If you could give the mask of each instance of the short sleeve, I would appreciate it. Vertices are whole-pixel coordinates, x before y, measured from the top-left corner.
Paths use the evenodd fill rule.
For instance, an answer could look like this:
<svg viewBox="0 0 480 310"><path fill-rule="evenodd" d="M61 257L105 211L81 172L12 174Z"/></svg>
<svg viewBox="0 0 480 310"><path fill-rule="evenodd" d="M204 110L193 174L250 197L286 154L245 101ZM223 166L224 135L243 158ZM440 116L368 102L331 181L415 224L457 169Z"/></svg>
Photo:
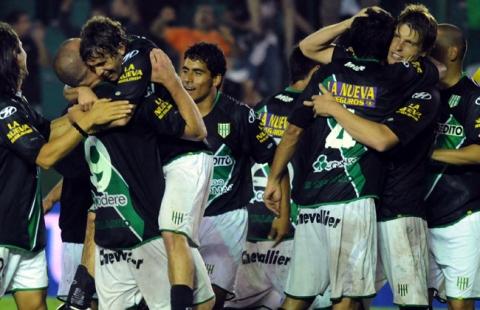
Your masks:
<svg viewBox="0 0 480 310"><path fill-rule="evenodd" d="M464 128L468 143L480 144L480 90L473 92L469 99L466 116Z"/></svg>
<svg viewBox="0 0 480 310"><path fill-rule="evenodd" d="M439 111L440 103L440 97L437 90L431 88L427 89L420 89L416 92L390 116L386 118L385 123L396 135L402 145L406 145L411 141L422 131L436 120Z"/></svg>
<svg viewBox="0 0 480 310"><path fill-rule="evenodd" d="M244 136L247 141L243 144L247 148L246 152L258 163L263 163L272 162L276 147L274 140L264 130L256 116L254 110L246 106L241 105L240 108L241 113L240 118L246 131Z"/></svg>
<svg viewBox="0 0 480 310"><path fill-rule="evenodd" d="M121 74L117 82L117 85L115 89L113 99L119 100L122 99L129 100L137 104L141 102L145 96L150 83L151 75L151 66L149 54L149 50L143 49L139 50L135 49L130 51L125 56L121 68Z"/></svg>
<svg viewBox="0 0 480 310"><path fill-rule="evenodd" d="M6 105L2 105L0 112L0 137L2 144L19 156L34 165L39 152L42 146L46 143L46 139L31 122L32 117L26 114L23 109L15 105ZM45 126L42 122L40 125Z"/></svg>
<svg viewBox="0 0 480 310"><path fill-rule="evenodd" d="M161 91L157 91L157 93L147 98L143 104L139 107L140 117L149 124L152 129L159 135L167 135L169 136L180 137L184 134L186 123L176 107L174 103L173 99L166 89L163 88Z"/></svg>

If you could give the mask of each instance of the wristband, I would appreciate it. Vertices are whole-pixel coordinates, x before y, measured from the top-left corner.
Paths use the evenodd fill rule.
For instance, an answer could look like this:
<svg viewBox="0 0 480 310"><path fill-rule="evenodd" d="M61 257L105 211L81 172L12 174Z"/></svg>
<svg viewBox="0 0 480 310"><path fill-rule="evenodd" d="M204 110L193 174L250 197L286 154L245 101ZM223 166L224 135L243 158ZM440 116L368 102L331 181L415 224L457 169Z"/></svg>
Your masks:
<svg viewBox="0 0 480 310"><path fill-rule="evenodd" d="M71 124L84 138L88 138L88 133L83 130L76 122L72 122Z"/></svg>

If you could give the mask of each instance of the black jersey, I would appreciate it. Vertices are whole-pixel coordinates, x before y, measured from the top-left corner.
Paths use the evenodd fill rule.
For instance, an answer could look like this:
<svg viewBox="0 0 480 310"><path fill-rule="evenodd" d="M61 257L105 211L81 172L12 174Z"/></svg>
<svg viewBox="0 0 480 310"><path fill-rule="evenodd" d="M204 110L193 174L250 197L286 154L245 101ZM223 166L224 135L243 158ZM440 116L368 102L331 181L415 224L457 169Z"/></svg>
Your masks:
<svg viewBox="0 0 480 310"><path fill-rule="evenodd" d="M36 159L41 148L46 142L50 134L50 123L31 108L24 98L17 97L1 98L0 103L0 220L0 246L18 248L29 251L35 252L45 248L45 227L43 215L42 200L38 176L39 170L36 164Z"/></svg>
<svg viewBox="0 0 480 310"><path fill-rule="evenodd" d="M85 160L84 149L83 143L80 143L79 145L55 165L55 169L63 176L63 182L60 200L60 207L59 226L61 230L61 237L63 242L75 243L79 243L83 244L85 238L85 234L88 210L92 205L92 199L88 165Z"/></svg>
<svg viewBox="0 0 480 310"><path fill-rule="evenodd" d="M158 216L164 189L164 180L161 157L158 148L160 141L159 134L178 136L183 134L185 123L179 114L173 107L172 101L166 96L162 98L155 95L148 98L138 106L128 126L111 129L91 136L85 141L85 152L91 175L90 180L94 186L93 199L96 214L95 229L95 240L98 245L108 248L128 248L136 246L145 241L159 236Z"/></svg>
<svg viewBox="0 0 480 310"><path fill-rule="evenodd" d="M383 172L380 163L379 155L356 141L332 118L314 118L311 108L298 104L289 118L289 122L301 128L306 129L300 145L301 151L297 156L301 166L293 186L292 199L300 205L312 207L327 203L347 201L363 197L378 197L382 182ZM401 63L385 66L376 61L353 58L336 58L332 63L319 69L314 75L306 89L298 99L300 103L320 93L319 84L323 84L334 96L336 100L361 117L378 122L384 119L385 115L392 114L405 99L404 94L411 94L416 87L423 84L430 74L438 77L437 71L428 65Z"/></svg>
<svg viewBox="0 0 480 310"><path fill-rule="evenodd" d="M123 58L121 69L122 74L117 82L117 86L114 92L114 99L127 99L134 103L139 104L154 94L163 97L167 91L166 88L161 85L151 82L151 64L149 54L152 49L156 47L154 43L143 37L134 36L130 36L125 54ZM164 136L160 148L160 153L165 164L180 155L192 152L209 151L204 143L185 140L169 136ZM176 107L174 101L170 101L175 109ZM159 112L163 113L168 111Z"/></svg>
<svg viewBox="0 0 480 310"><path fill-rule="evenodd" d="M399 144L385 154L385 181L377 211L377 220L382 221L407 216L426 218L426 211L423 205L423 199L425 191L425 180L427 171L426 167L432 150L435 134L435 128L440 105L440 96L437 90L433 87L418 89L391 115L386 118L384 122L395 134L399 140Z"/></svg>
<svg viewBox="0 0 480 310"><path fill-rule="evenodd" d="M275 150L275 143L261 127L253 110L231 98L219 92L216 97L213 110L203 118L208 132L207 143L214 152L214 169L205 216L212 216L245 207L252 196L251 160L260 163L272 162Z"/></svg>
<svg viewBox="0 0 480 310"><path fill-rule="evenodd" d="M255 163L252 167L252 177L254 194L248 206L248 229L247 240L252 241L267 240L275 216L270 210L266 208L263 200L263 196L269 173L269 166L266 164L259 164ZM255 107L255 111L262 127L275 141L278 145L288 125L288 116L292 110L295 103L296 99L301 93L291 88L286 89L263 100ZM292 182L294 168L289 163L289 174ZM290 233L286 238L293 238L293 227L291 227ZM294 209L291 214L294 219L296 213Z"/></svg>
<svg viewBox="0 0 480 310"><path fill-rule="evenodd" d="M457 166L438 163L431 163L427 194L426 195L427 219L429 227L437 227L457 221L470 212L480 210L480 165L473 165ZM480 144L480 87L467 77L463 77L456 85L441 91L441 114L438 126L435 148L457 149L474 144Z"/></svg>

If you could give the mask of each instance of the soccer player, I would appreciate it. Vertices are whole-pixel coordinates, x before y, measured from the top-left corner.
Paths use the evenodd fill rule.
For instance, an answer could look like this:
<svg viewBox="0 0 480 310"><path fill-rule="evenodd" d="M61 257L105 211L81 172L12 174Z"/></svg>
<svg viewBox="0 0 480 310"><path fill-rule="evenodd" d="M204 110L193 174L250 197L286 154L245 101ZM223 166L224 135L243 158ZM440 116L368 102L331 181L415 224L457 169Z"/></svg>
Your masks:
<svg viewBox="0 0 480 310"><path fill-rule="evenodd" d="M277 216L264 206L263 195L268 175L269 168L267 164L253 164L252 169L252 174L254 197L247 206L248 212L248 227L246 247L242 254L242 263L239 268L235 285L235 299L227 303L228 307L239 308L266 307L273 310L279 308L284 298L284 288L293 246L293 238L294 228L290 222L290 203L287 198L283 200L280 212ZM297 46L290 55L289 62L291 84L283 90L265 99L255 106L256 113L262 127L278 144L288 124L287 118L292 109L296 99L307 85L312 75L319 68L319 64L304 56ZM296 210L293 210L291 219L295 220ZM289 170L293 176L294 168L290 166Z"/></svg>
<svg viewBox="0 0 480 310"><path fill-rule="evenodd" d="M104 124L116 119L125 118L132 110L132 106L126 102L110 103L96 102L90 111L85 113L77 109L70 109L69 116L73 123L66 117L49 122L33 110L21 93L22 80L27 76L27 56L18 37L8 24L0 23L1 56L0 61L0 94L2 98L0 105L0 139L2 147L0 151L1 163L0 173L2 181L0 192L1 197L0 208L2 215L0 221L0 297L7 292L13 292L18 309L46 309L45 301L47 282L45 247L45 228L43 218L42 202L38 180L38 166L48 169L75 147L82 139L82 134L91 131L95 125Z"/></svg>
<svg viewBox="0 0 480 310"><path fill-rule="evenodd" d="M95 240L97 245L95 269L96 285L100 306L110 309L121 309L138 304L143 295L149 308L170 307L170 287L167 283L168 276L167 257L163 240L159 239L158 218L164 183L163 169L158 147L162 138L168 134L195 140L202 133L189 131L184 120L171 103L174 99L179 107L196 107L182 86L169 59L163 52L156 50L152 55L152 81L161 82L169 93L151 95L138 105L132 119L122 132L111 130L100 136L90 137L85 143L86 158L91 172L91 180L95 187L93 192L96 211ZM207 272L198 250L192 249L192 255L195 266L193 302L201 309L209 309L213 304L214 295L209 282ZM103 84L110 87L97 95L104 97L112 97L117 88L109 84ZM85 66L79 56L77 67ZM76 74L76 70L64 74Z"/></svg>
<svg viewBox="0 0 480 310"><path fill-rule="evenodd" d="M316 295L324 293L327 285L331 285L331 297L334 309L354 309L360 300L375 294L376 242L376 226L375 201L380 194L383 172L379 155L351 137L334 118L314 118L311 110L307 107L297 107L289 118L290 123L278 148L265 193L267 202L281 198L278 182L286 164L298 147L303 151L296 155L303 164L301 173L297 173L292 194L292 199L300 205L299 217L294 239L294 252L286 288L287 298L282 307L286 309L304 309ZM390 15L383 11L367 10L368 16L357 16L351 24L349 42L356 58L337 47L329 52L332 63L318 70L298 100L302 102L319 93L324 86L337 96L339 102L348 106L356 114L378 122L386 115L393 113L403 99L402 94L410 92L421 81L418 70L407 64L382 65L379 61L386 58L395 23Z"/></svg>
<svg viewBox="0 0 480 310"><path fill-rule="evenodd" d="M215 309L221 309L226 299L234 295L233 288L237 270L241 262L247 231L247 212L246 207L252 195L251 166L251 159L258 163L265 163L272 160L276 143L262 130L253 110L219 91L226 69L226 64L223 52L214 44L200 43L192 46L185 52L183 65L180 72L183 85L196 103L206 124L208 133L207 142L214 152L214 171L206 212L200 227L200 251L207 266L216 297Z"/></svg>
<svg viewBox="0 0 480 310"><path fill-rule="evenodd" d="M433 259L431 266L431 287L440 290L440 279L444 280L449 309L474 309L474 300L480 297L480 251L478 244L480 233L479 228L480 192L478 188L480 173L480 87L462 73L463 61L467 47L464 35L458 27L448 24L439 24L436 45L431 55L445 64L447 68L446 75L440 80L441 114L438 125L435 149L431 157L434 161L430 167L428 190L426 196L427 216L430 238L430 249Z"/></svg>
<svg viewBox="0 0 480 310"><path fill-rule="evenodd" d="M158 220L162 237L167 249L171 290L171 300L173 309L183 309L192 305L195 268L190 246L198 246L198 227L205 208L213 166L213 158L204 143L187 141L173 137L164 136L159 144L166 182L166 187ZM161 86L150 83L149 75L151 68L147 53L155 46L148 39L136 37L127 37L120 24L104 17L94 17L82 27L80 53L85 63L101 77L117 84L114 98L128 98L141 104L145 97L162 90ZM185 119L187 132L194 133L205 128L198 109L186 109L179 104L178 109ZM160 118L173 107L159 102L157 113ZM178 190L180 186L184 187L182 191Z"/></svg>
<svg viewBox="0 0 480 310"><path fill-rule="evenodd" d="M318 97L314 100L316 114L333 116L346 131L357 141L380 152L391 150L383 156L386 161L386 178L377 208L380 264L392 288L395 303L401 307L418 307L424 310L428 305L427 275L428 268L427 231L425 219L426 211L423 205L424 186L426 175L426 167L434 137L434 127L439 105L439 96L433 85L439 77L433 75L430 84L415 89L413 94L392 114L387 116L379 123L362 118L351 113L331 97L323 102L324 96ZM437 24L434 18L423 5L408 5L397 18L397 26L389 50L387 61L391 64L407 59L414 60L429 53L435 41Z"/></svg>

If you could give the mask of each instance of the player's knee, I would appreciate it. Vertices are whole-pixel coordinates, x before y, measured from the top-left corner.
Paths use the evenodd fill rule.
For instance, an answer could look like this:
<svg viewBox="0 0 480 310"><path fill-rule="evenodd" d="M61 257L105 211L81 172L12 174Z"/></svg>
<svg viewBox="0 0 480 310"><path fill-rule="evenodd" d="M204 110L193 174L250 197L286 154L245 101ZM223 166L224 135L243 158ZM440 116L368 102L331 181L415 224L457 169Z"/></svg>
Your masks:
<svg viewBox="0 0 480 310"><path fill-rule="evenodd" d="M21 292L15 293L14 297L16 301L17 307L20 310L47 310L46 299L46 292L39 291L37 292Z"/></svg>
<svg viewBox="0 0 480 310"><path fill-rule="evenodd" d="M449 300L448 302L450 310L473 310L474 308L474 301L472 300Z"/></svg>
<svg viewBox="0 0 480 310"><path fill-rule="evenodd" d="M195 310L210 310L214 308L215 302L216 300L214 296L213 298L201 304L197 305L192 308Z"/></svg>

